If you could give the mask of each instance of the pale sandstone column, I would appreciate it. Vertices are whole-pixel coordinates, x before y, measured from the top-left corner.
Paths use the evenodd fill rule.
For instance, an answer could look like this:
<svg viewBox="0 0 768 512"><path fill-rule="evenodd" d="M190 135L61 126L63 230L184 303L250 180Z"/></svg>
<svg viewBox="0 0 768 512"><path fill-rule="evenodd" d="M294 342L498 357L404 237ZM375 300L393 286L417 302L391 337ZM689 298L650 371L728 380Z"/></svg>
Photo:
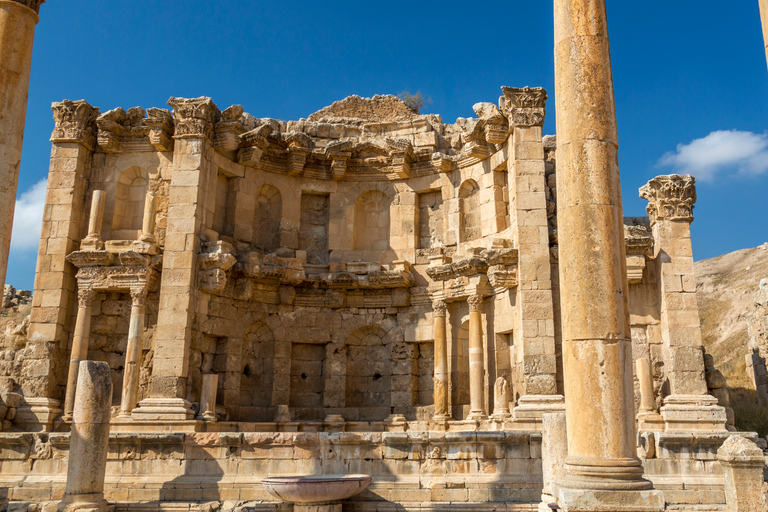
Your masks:
<svg viewBox="0 0 768 512"><path fill-rule="evenodd" d="M70 360L66 391L65 405L64 410L64 418L67 422L72 419L73 410L76 396L76 388L78 380L78 374L80 366L80 362L87 358L92 310L93 301L95 297L95 291L90 289L82 289L78 291L78 309Z"/></svg>
<svg viewBox="0 0 768 512"><path fill-rule="evenodd" d="M482 326L482 311L483 297L478 295L472 295L467 300L469 307L470 314L469 321L469 372L470 394L470 411L468 419L473 420L486 418L486 413L484 403L485 399L484 378L485 374L484 365L483 333Z"/></svg>
<svg viewBox="0 0 768 512"><path fill-rule="evenodd" d="M650 412L655 410L655 401L651 363L649 359L644 358L636 360L637 377L639 384L641 397L639 411L642 412Z"/></svg>
<svg viewBox="0 0 768 512"><path fill-rule="evenodd" d="M567 475L560 483L560 506L565 510L624 510L641 502L644 510L660 510L664 507L661 493L648 492L652 483L642 479L643 467L636 455L630 333L622 209L617 156L618 145L605 0L555 0L555 64L558 147L558 171L557 175L560 273L568 446Z"/></svg>
<svg viewBox="0 0 768 512"><path fill-rule="evenodd" d="M97 190L93 192L89 218L88 231L86 238L82 240L80 250L103 250L104 246L101 236L103 222L106 194L104 190Z"/></svg>
<svg viewBox="0 0 768 512"><path fill-rule="evenodd" d="M126 350L121 403L120 418L130 418L132 410L136 408L137 404L139 386L141 349L140 336L144 328L147 292L145 288L131 290L132 306L130 320L127 346Z"/></svg>
<svg viewBox="0 0 768 512"><path fill-rule="evenodd" d="M759 0L761 16L764 38L766 54L768 60L768 0Z"/></svg>
<svg viewBox="0 0 768 512"><path fill-rule="evenodd" d="M145 200L142 225L142 231L139 239L142 241L154 243L156 240L154 234L156 207L156 196L152 191L148 191Z"/></svg>
<svg viewBox="0 0 768 512"><path fill-rule="evenodd" d="M198 419L208 421L216 421L216 404L218 385L218 374L204 374L202 378L201 395L199 405L199 410Z"/></svg>
<svg viewBox="0 0 768 512"><path fill-rule="evenodd" d="M70 512L78 510L85 510L89 512L106 511L108 505L104 498L104 487L109 438L112 395L112 387L110 369L106 362L82 361L79 366L75 407L70 440L66 489L58 508L62 512Z"/></svg>
<svg viewBox="0 0 768 512"><path fill-rule="evenodd" d="M448 408L448 387L447 350L446 328L447 314L447 304L443 301L435 301L433 304L434 326L434 396L435 412L434 419L437 421L444 421L450 419Z"/></svg>
<svg viewBox="0 0 768 512"><path fill-rule="evenodd" d="M44 0L0 0L0 103L2 110L0 114L0 185L0 255L0 290L5 282L9 251L23 141L33 44L39 9Z"/></svg>
<svg viewBox="0 0 768 512"><path fill-rule="evenodd" d="M670 395L666 397L660 411L665 421L665 431L715 430L725 431L726 415L724 408L718 406L717 400L709 395L705 378L703 346L697 298L690 229L696 200L695 179L689 175L656 176L640 189L640 196L649 201L647 211L652 226L654 241L654 259L658 269L659 283L660 326L662 341L665 374L669 381Z"/></svg>
<svg viewBox="0 0 768 512"><path fill-rule="evenodd" d="M542 442L541 451L543 484L542 493L542 501L539 506L539 512L552 512L548 505L555 501L555 487L565 474L565 465L568 453L567 439L566 416L565 412L550 412L542 414Z"/></svg>

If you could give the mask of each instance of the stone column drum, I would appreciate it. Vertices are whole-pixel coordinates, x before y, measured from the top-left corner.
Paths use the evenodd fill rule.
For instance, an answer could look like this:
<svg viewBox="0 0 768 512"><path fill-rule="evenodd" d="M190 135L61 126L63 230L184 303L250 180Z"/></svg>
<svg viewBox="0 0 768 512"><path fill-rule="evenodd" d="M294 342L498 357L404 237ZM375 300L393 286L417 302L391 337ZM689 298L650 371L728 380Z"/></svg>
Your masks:
<svg viewBox="0 0 768 512"><path fill-rule="evenodd" d="M137 405L140 371L140 361L141 349L140 336L144 328L146 305L147 289L131 290L132 306L130 320L122 392L120 418L129 419L133 410Z"/></svg>
<svg viewBox="0 0 768 512"><path fill-rule="evenodd" d="M101 237L101 232L103 224L104 211L106 198L106 193L102 190L97 190L93 192L88 227L88 233L85 239L82 240L80 247L81 251L98 251L104 249L104 244Z"/></svg>
<svg viewBox="0 0 768 512"><path fill-rule="evenodd" d="M469 321L469 370L470 392L470 411L468 419L473 420L482 419L486 417L484 402L485 401L484 384L484 353L483 346L482 313L481 311L483 302L482 296L476 295L472 295L467 300L469 307L470 314Z"/></svg>
<svg viewBox="0 0 768 512"><path fill-rule="evenodd" d="M663 495L650 491L652 483L642 478L644 468L636 455L630 333L621 193L617 155L618 143L605 0L555 0L555 65L558 147L558 171L557 175L560 272L568 448L567 475L559 484L559 505L565 510L663 510Z"/></svg>
<svg viewBox="0 0 768 512"><path fill-rule="evenodd" d="M434 398L435 410L434 419L437 421L444 421L450 418L448 411L448 383L446 327L447 315L447 304L443 301L435 301L433 304L434 326Z"/></svg>
<svg viewBox="0 0 768 512"><path fill-rule="evenodd" d="M39 20L38 15L40 6L45 0L0 0L0 106L0 182L2 186L0 190L0 290L5 282L9 251L23 141L35 27Z"/></svg>
<svg viewBox="0 0 768 512"><path fill-rule="evenodd" d="M768 59L768 0L759 0L761 16L762 25L764 37L766 54L766 58Z"/></svg>
<svg viewBox="0 0 768 512"><path fill-rule="evenodd" d="M108 505L104 498L104 487L110 427L110 411L112 399L112 386L109 366L106 362L82 361L79 367L75 408L70 440L66 489L63 499L59 504L59 512L71 512L77 510L106 511Z"/></svg>
<svg viewBox="0 0 768 512"><path fill-rule="evenodd" d="M78 374L80 367L80 363L87 358L92 310L92 306L96 291L88 289L82 289L78 291L78 308L67 382L64 412L64 416L65 421L70 421L72 417L76 395L76 388L78 381Z"/></svg>

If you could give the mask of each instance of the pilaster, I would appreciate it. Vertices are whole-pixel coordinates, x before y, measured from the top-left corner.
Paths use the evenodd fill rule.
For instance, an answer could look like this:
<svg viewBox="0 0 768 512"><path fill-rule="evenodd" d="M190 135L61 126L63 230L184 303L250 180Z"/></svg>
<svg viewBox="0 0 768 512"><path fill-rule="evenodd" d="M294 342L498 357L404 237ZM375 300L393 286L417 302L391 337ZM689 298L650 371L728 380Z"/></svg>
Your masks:
<svg viewBox="0 0 768 512"><path fill-rule="evenodd" d="M682 430L725 430L726 415L722 407L717 406L717 400L707 394L702 339L696 292L696 284L690 234L690 224L693 220L693 211L696 200L695 179L689 175L657 176L640 189L640 196L650 202L647 208L653 231L655 261L658 266L660 301L660 323L664 356L665 372L669 380L671 395L665 398L661 413L665 420L667 431Z"/></svg>
<svg viewBox="0 0 768 512"><path fill-rule="evenodd" d="M78 270L65 259L68 254L78 250L85 216L83 202L71 199L86 196L95 139L95 120L99 111L83 100L73 102L66 100L52 105L55 127L51 137L53 143L34 287L33 308L30 317L29 338L29 357L24 361L22 391L24 398L17 423L28 429L48 429L54 416L61 412L59 408L66 376L66 365L56 363L65 359L70 336L71 317L75 312L77 285L75 275Z"/></svg>
<svg viewBox="0 0 768 512"><path fill-rule="evenodd" d="M220 116L219 110L210 98L202 97L194 99L172 98L167 102L174 110L175 123L173 172L170 186L166 238L160 292L160 302L156 332L150 397L141 401L138 408L132 412L133 419L155 421L191 420L193 416L190 402L185 400L192 318L197 306L199 292L196 283L197 261L202 241L201 236L205 219L208 190L207 185L215 181L216 167L212 164L214 124Z"/></svg>

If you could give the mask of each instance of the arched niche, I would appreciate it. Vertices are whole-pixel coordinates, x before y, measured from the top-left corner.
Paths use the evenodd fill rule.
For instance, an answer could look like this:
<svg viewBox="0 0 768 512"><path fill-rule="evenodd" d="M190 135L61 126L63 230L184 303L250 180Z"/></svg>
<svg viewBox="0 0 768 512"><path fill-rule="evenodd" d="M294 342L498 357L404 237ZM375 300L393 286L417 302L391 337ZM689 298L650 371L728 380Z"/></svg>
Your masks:
<svg viewBox="0 0 768 512"><path fill-rule="evenodd" d="M366 326L355 331L346 339L346 361L345 404L346 408L357 408L359 412L359 420L364 421L377 421L386 419L391 411L391 397L392 375L391 352L386 332L378 326Z"/></svg>
<svg viewBox="0 0 768 512"><path fill-rule="evenodd" d="M387 251L390 247L390 200L382 191L372 190L363 193L357 198L354 208L354 230L353 249L358 250Z"/></svg>
<svg viewBox="0 0 768 512"><path fill-rule="evenodd" d="M460 209L460 241L465 242L475 240L481 238L482 234L482 228L480 206L480 190L478 184L472 179L464 181L459 189Z"/></svg>
<svg viewBox="0 0 768 512"><path fill-rule="evenodd" d="M256 201L253 226L253 246L257 249L266 253L270 253L275 251L280 247L281 233L280 229L282 213L282 198L278 189L272 185L266 184L260 188L256 196Z"/></svg>
<svg viewBox="0 0 768 512"><path fill-rule="evenodd" d="M270 408L272 404L274 370L273 366L275 351L275 341L274 334L268 326L261 322L257 322L251 326L243 340L242 357L242 367L240 379L239 414L239 421L248 422L258 422L271 421L274 415Z"/></svg>
<svg viewBox="0 0 768 512"><path fill-rule="evenodd" d="M121 173L117 183L114 209L111 226L112 230L111 239L116 240L136 240L142 227L145 201L149 183L147 172L139 167L130 167Z"/></svg>

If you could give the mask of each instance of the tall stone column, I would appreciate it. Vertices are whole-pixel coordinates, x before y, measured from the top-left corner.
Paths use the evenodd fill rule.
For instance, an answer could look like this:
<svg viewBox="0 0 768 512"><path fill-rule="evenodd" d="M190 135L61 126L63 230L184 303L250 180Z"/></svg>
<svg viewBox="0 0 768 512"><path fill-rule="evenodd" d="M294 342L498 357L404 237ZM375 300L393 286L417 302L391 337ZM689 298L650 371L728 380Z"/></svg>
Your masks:
<svg viewBox="0 0 768 512"><path fill-rule="evenodd" d="M147 291L144 287L136 290L131 290L132 307L131 312L124 370L121 403L120 418L130 418L131 414L137 403L139 385L141 348L140 337L144 327Z"/></svg>
<svg viewBox="0 0 768 512"><path fill-rule="evenodd" d="M186 393L192 318L198 305L197 272L205 221L214 218L210 199L210 183L215 183L217 167L212 163L214 124L220 117L220 111L210 98L202 97L194 99L171 98L168 103L174 109L175 133L173 169L169 192L167 225L160 291L160 305L156 331L150 396L140 402L139 407L132 412L132 418L148 421L181 421L193 419L191 404L186 398Z"/></svg>
<svg viewBox="0 0 768 512"><path fill-rule="evenodd" d="M469 370L470 392L470 411L468 419L473 420L482 419L487 416L485 408L485 388L484 383L485 377L482 320L482 311L483 297L478 295L472 295L467 300L470 312L469 319Z"/></svg>
<svg viewBox="0 0 768 512"><path fill-rule="evenodd" d="M0 192L0 288L5 282L13 220L23 140L35 28L38 21L39 7L45 0L0 0L0 104L3 108L0 112Z"/></svg>
<svg viewBox="0 0 768 512"><path fill-rule="evenodd" d="M67 255L79 249L85 217L85 202L72 199L85 197L88 188L92 155L96 142L96 129L95 120L99 110L84 101L64 101L52 104L55 126L51 136L52 147L40 243L37 260L33 300L28 339L29 356L24 361L22 371L25 377L21 384L23 395L22 405L17 413L16 424L29 431L51 429L53 420L61 413L61 387L66 377L67 344L70 338L72 319L76 312L77 292L76 268L66 260Z"/></svg>
<svg viewBox="0 0 768 512"><path fill-rule="evenodd" d="M64 410L64 419L67 421L71 420L74 407L80 362L86 360L88 350L93 301L95 297L95 291L90 289L82 289L78 291L78 308L70 360L66 391L65 405Z"/></svg>
<svg viewBox="0 0 768 512"><path fill-rule="evenodd" d="M670 383L670 395L666 397L660 410L667 431L716 430L725 432L726 414L724 408L720 407L716 399L708 394L703 353L703 345L697 299L690 230L696 198L695 179L689 175L657 176L640 189L640 196L649 201L647 211L651 222L654 238L654 255L660 282L660 319L665 373Z"/></svg>
<svg viewBox="0 0 768 512"><path fill-rule="evenodd" d="M664 505L662 493L651 491L652 483L642 478L643 468L636 454L631 344L620 182L617 156L618 144L605 0L555 0L555 65L558 147L558 171L557 175L559 250L568 449L567 476L559 482L559 504L566 512L576 510L662 510Z"/></svg>
<svg viewBox="0 0 768 512"><path fill-rule="evenodd" d="M764 37L766 54L766 58L768 59L768 0L759 0L761 16L762 25Z"/></svg>
<svg viewBox="0 0 768 512"><path fill-rule="evenodd" d="M437 421L444 421L450 419L448 407L448 381L446 323L447 321L447 305L443 300L433 301L434 331L434 382L433 386L435 410L434 419Z"/></svg>
<svg viewBox="0 0 768 512"><path fill-rule="evenodd" d="M111 373L107 362L82 361L79 366L74 415L70 439L66 487L64 496L58 507L59 512L74 512L80 510L91 512L106 512L108 504L104 498L104 488L109 438L112 395Z"/></svg>

